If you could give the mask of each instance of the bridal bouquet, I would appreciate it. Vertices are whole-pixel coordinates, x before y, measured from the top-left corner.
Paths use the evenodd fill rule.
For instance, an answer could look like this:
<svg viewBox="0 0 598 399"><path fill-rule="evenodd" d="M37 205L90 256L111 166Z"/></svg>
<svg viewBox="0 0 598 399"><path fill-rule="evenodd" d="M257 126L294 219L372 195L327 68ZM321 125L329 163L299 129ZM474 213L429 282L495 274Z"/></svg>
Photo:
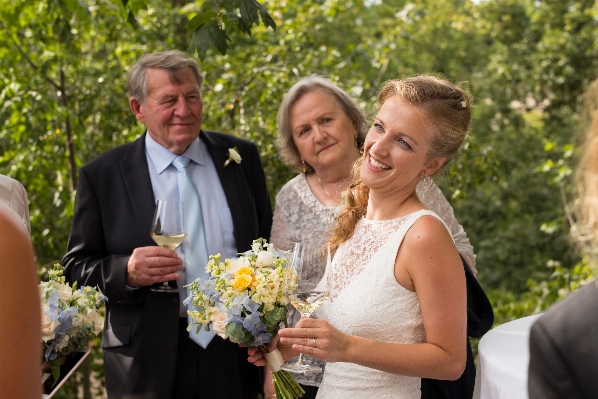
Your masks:
<svg viewBox="0 0 598 399"><path fill-rule="evenodd" d="M287 261L282 254L264 239L254 240L251 250L242 254L237 258L221 260L221 254L211 255L205 270L212 276L207 280L198 279L189 285L191 295L185 300L192 323L188 328L189 332L195 324L198 329L203 328L207 330L211 326L214 333L225 339L246 346L258 346L265 356L272 373L278 399L295 399L303 396L303 390L289 372L279 369L284 362L278 349L268 354L266 344L276 335L282 322L286 325L287 306L290 300L283 294L283 280Z"/></svg>
<svg viewBox="0 0 598 399"><path fill-rule="evenodd" d="M57 383L60 372L59 357L67 354L76 349L86 346L90 338L99 334L103 328L103 318L98 311L99 307L107 299L97 288L87 287L77 288L77 284L73 283L72 287L67 284L63 275L64 268L56 263L49 272L49 281L39 283L42 317L42 341L44 362L50 363L52 375Z"/></svg>

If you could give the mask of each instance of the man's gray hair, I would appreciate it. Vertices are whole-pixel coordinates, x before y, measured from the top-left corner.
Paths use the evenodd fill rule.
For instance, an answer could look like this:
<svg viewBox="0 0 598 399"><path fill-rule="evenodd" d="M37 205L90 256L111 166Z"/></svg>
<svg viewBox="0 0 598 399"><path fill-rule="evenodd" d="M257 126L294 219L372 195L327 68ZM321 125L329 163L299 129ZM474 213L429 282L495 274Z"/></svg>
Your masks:
<svg viewBox="0 0 598 399"><path fill-rule="evenodd" d="M183 52L176 50L145 54L130 70L127 77L127 89L130 95L136 99L140 104L144 105L149 93L149 89L147 81L147 69L161 69L168 72L171 82L177 84L181 83L180 76L187 67L193 74L197 82L200 92L203 81L203 77L196 60L188 57Z"/></svg>

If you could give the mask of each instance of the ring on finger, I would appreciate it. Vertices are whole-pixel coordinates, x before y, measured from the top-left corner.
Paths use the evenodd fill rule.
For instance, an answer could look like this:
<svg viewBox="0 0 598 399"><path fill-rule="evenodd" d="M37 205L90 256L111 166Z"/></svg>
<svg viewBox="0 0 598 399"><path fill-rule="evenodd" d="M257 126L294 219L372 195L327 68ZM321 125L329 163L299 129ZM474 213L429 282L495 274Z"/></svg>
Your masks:
<svg viewBox="0 0 598 399"><path fill-rule="evenodd" d="M316 348L316 338L312 338L312 347L315 348Z"/></svg>

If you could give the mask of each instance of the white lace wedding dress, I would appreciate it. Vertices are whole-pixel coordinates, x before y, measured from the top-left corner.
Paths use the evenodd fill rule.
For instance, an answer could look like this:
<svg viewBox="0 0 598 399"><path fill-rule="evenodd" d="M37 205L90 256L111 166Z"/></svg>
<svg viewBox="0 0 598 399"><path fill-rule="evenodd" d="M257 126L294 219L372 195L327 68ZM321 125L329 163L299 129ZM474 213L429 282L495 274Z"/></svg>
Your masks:
<svg viewBox="0 0 598 399"><path fill-rule="evenodd" d="M317 316L324 319L344 333L392 343L418 343L425 342L425 334L417 294L406 289L397 282L394 273L396 255L405 235L411 226L421 217L427 215L439 218L433 211L422 210L394 220L374 221L363 219L359 222L352 237L338 248L331 266L332 288L330 300L318 311ZM323 380L317 395L317 399L330 399L334 398L353 399L371 398L382 399L417 399L421 397L421 378L397 375L350 363L327 363Z"/></svg>

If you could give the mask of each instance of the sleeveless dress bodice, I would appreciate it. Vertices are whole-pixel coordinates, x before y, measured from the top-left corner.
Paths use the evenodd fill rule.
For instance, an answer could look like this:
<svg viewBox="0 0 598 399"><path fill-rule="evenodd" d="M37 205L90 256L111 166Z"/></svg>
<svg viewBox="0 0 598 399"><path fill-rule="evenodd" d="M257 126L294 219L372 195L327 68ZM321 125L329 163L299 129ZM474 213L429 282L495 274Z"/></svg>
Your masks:
<svg viewBox="0 0 598 399"><path fill-rule="evenodd" d="M420 217L428 215L439 218L433 211L422 210L397 219L382 221L361 220L356 227L353 236L339 247L329 270L332 286L330 300L318 311L317 316L324 319L344 333L386 342L408 344L425 342L425 333L417 294L404 288L395 280L394 269L397 253L407 231ZM344 398L349 399L367 398L420 399L421 378L398 375L351 363L327 363L323 380L317 395L318 399Z"/></svg>

